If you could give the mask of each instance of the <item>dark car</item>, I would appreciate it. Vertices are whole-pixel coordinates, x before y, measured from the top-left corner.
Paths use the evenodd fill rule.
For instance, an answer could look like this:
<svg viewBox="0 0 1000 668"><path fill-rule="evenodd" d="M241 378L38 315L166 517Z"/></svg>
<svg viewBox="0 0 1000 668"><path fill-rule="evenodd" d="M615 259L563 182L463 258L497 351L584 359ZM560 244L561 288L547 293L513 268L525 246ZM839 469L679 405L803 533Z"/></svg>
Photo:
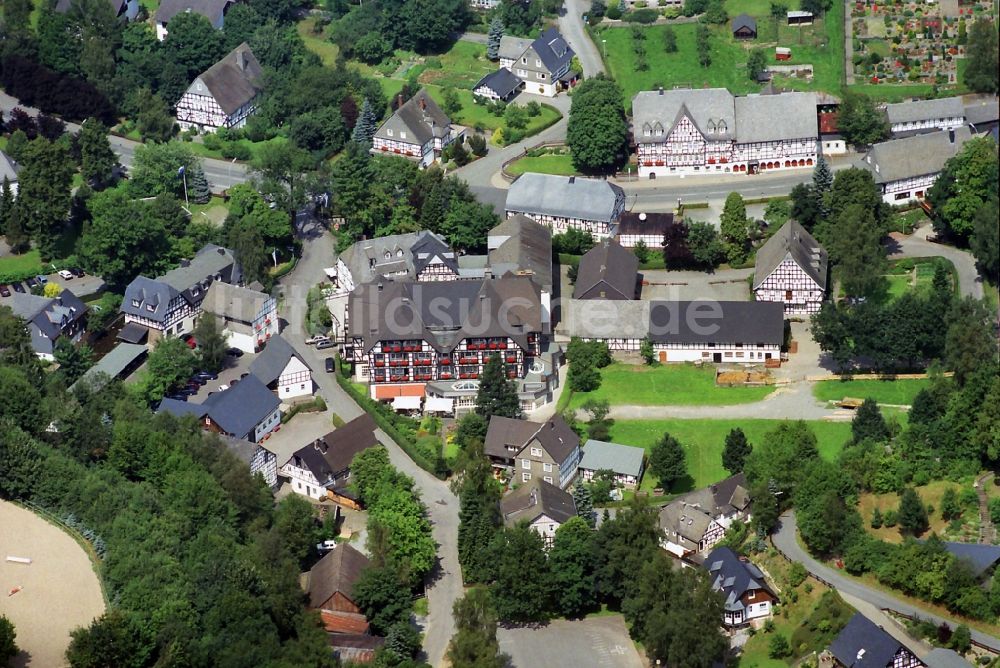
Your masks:
<svg viewBox="0 0 1000 668"><path fill-rule="evenodd" d="M169 395L164 398L180 401L187 402L189 396L182 394L175 394L173 395Z"/></svg>
<svg viewBox="0 0 1000 668"><path fill-rule="evenodd" d="M10 290L6 284L2 284L1 286L0 284L0 296L5 297L9 297L11 294Z"/></svg>
<svg viewBox="0 0 1000 668"><path fill-rule="evenodd" d="M70 268L69 270L72 275L79 278L80 277L84 277L85 273L82 269L76 268Z"/></svg>
<svg viewBox="0 0 1000 668"><path fill-rule="evenodd" d="M25 282L26 286L30 289L32 289L39 285L39 283L36 278L29 278L25 280Z"/></svg>
<svg viewBox="0 0 1000 668"><path fill-rule="evenodd" d="M192 388L189 386L185 386L178 390L177 394L188 396L192 396L198 393L198 388Z"/></svg>
<svg viewBox="0 0 1000 668"><path fill-rule="evenodd" d="M227 349L226 352L227 355L239 358L243 356L244 353L245 352L238 348L233 347Z"/></svg>
<svg viewBox="0 0 1000 668"><path fill-rule="evenodd" d="M326 372L331 373L335 371L335 366L334 359L330 357L325 359L325 368Z"/></svg>
<svg viewBox="0 0 1000 668"><path fill-rule="evenodd" d="M195 375L195 379L202 379L203 381L214 380L218 379L218 374L206 371L198 371Z"/></svg>
<svg viewBox="0 0 1000 668"><path fill-rule="evenodd" d="M198 385L199 387L205 384L208 381L196 375L189 378L189 384L193 383Z"/></svg>
<svg viewBox="0 0 1000 668"><path fill-rule="evenodd" d="M11 285L15 292L24 293L25 289L21 282L16 282Z"/></svg>

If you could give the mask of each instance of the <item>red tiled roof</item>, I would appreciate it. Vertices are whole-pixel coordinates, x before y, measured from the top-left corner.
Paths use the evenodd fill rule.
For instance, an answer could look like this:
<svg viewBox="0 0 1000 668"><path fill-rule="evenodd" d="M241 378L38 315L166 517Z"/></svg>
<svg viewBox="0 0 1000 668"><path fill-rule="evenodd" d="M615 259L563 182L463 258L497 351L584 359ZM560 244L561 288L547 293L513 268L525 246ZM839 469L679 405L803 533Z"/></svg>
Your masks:
<svg viewBox="0 0 1000 668"><path fill-rule="evenodd" d="M327 611L321 611L320 615L325 631L333 633L360 634L367 634L369 625L364 615L358 613Z"/></svg>
<svg viewBox="0 0 1000 668"><path fill-rule="evenodd" d="M392 385L375 385L376 394L375 398L378 400L385 399L390 399L399 396L409 396L424 397L424 383L418 384Z"/></svg>
<svg viewBox="0 0 1000 668"><path fill-rule="evenodd" d="M825 112L819 114L819 126L821 134L835 133L838 132L838 112Z"/></svg>

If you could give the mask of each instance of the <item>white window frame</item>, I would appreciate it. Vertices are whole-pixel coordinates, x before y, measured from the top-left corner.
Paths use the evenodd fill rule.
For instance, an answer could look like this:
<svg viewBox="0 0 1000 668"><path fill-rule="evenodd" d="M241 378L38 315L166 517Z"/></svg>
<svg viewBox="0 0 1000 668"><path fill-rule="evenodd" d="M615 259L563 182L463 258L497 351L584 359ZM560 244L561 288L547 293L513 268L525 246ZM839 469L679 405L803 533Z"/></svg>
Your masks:
<svg viewBox="0 0 1000 668"><path fill-rule="evenodd" d="M531 468L531 461L528 459L522 459L522 469L526 469L530 470Z"/></svg>
<svg viewBox="0 0 1000 668"><path fill-rule="evenodd" d="M553 468L552 469L552 464L548 463L543 463L543 471L546 472L552 472Z"/></svg>
<svg viewBox="0 0 1000 668"><path fill-rule="evenodd" d="M550 484L553 484L553 480L551 476L544 476L544 481Z"/></svg>
<svg viewBox="0 0 1000 668"><path fill-rule="evenodd" d="M541 448L533 447L530 450L530 452L531 456L536 457L540 457L542 456L542 452Z"/></svg>
<svg viewBox="0 0 1000 668"><path fill-rule="evenodd" d="M531 477L531 473L529 472L523 472L522 475L522 482L526 482L530 481Z"/></svg>
<svg viewBox="0 0 1000 668"><path fill-rule="evenodd" d="M387 128L387 134L389 137L393 137L394 136L394 132L391 128Z"/></svg>

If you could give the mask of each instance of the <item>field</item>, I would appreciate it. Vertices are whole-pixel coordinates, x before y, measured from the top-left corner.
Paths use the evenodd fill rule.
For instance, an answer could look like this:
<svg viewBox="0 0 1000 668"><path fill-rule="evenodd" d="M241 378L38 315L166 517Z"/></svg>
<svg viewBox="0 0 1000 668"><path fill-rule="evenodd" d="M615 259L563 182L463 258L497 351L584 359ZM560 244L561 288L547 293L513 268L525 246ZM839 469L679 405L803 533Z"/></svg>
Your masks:
<svg viewBox="0 0 1000 668"><path fill-rule="evenodd" d="M0 614L9 618L16 628L17 642L23 653L12 665L28 665L41 667L62 666L72 630L87 625L106 609L99 581L88 555L74 539L55 525L25 509L5 501L0 502L0 555L4 558L9 555L31 558L33 562L29 565L0 561ZM23 588L13 596L8 594L17 587Z"/></svg>
<svg viewBox="0 0 1000 668"><path fill-rule="evenodd" d="M519 175L528 172L532 172L568 176L577 174L569 154L545 154L536 157L527 156L510 164L506 170L512 174Z"/></svg>
<svg viewBox="0 0 1000 668"><path fill-rule="evenodd" d="M26 276L42 273L43 268L38 249L32 249L20 255L7 254L0 258L0 277L7 276Z"/></svg>
<svg viewBox="0 0 1000 668"><path fill-rule="evenodd" d="M863 379L859 380L834 380L818 382L814 385L813 393L816 398L822 401L839 400L845 397L860 398L874 398L879 404L910 405L919 391L929 386L929 379L898 379L894 380Z"/></svg>
<svg viewBox="0 0 1000 668"><path fill-rule="evenodd" d="M972 489L971 482L964 485L946 481L935 481L923 486L914 487L924 504L933 506L933 512L929 513L930 528L924 536L929 536L932 531L947 540L959 539L970 542L977 542L979 528L978 511L976 506L965 508L960 523L949 529L949 522L940 515L941 500L946 489L951 488L959 494L965 489ZM896 493L878 494L865 493L860 496L858 506L866 530L873 535L887 542L894 543L902 543L902 537L898 527L882 527L875 530L869 525L873 510L877 507L883 515L889 510L896 510L899 505L899 497Z"/></svg>
<svg viewBox="0 0 1000 668"><path fill-rule="evenodd" d="M733 429L739 427L744 431L751 444L760 444L766 434L781 424L782 420L748 419L714 420L707 419L666 419L662 420L616 420L611 429L611 441L622 444L643 447L648 451L667 431L685 446L689 474L692 479L688 485L673 491L686 491L699 488L726 478L730 474L722 467L721 456L726 435ZM850 439L851 425L846 422L830 422L810 421L809 425L817 437L820 456L832 462L840 452L844 443ZM657 486L653 475L646 474L640 489L648 491Z"/></svg>
<svg viewBox="0 0 1000 668"><path fill-rule="evenodd" d="M616 362L601 370L602 385L595 391L575 393L569 405L579 407L588 399L606 400L612 405L726 405L755 402L764 398L773 391L774 387L716 387L715 382L715 368L710 366L698 367L689 364L643 365L630 365Z"/></svg>
<svg viewBox="0 0 1000 668"><path fill-rule="evenodd" d="M314 28L316 20L316 17L309 17L297 24L297 30L307 49L319 56L324 66L333 67L340 49L334 44L326 39L324 34L314 32Z"/></svg>

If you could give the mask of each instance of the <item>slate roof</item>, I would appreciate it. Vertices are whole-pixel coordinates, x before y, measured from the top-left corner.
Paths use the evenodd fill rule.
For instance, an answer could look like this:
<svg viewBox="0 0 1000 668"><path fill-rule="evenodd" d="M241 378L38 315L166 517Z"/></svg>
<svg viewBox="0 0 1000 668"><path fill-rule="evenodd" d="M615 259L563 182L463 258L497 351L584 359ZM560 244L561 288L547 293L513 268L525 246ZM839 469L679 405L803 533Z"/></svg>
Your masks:
<svg viewBox="0 0 1000 668"><path fill-rule="evenodd" d="M960 127L952 131L940 130L898 139L893 139L873 145L857 166L870 171L876 184L884 184L913 177L940 173L949 158L953 157L972 136L968 127ZM953 132L955 141L950 140Z"/></svg>
<svg viewBox="0 0 1000 668"><path fill-rule="evenodd" d="M569 426L560 415L555 415L540 425L539 429L533 436L556 462L563 462L580 444L579 436Z"/></svg>
<svg viewBox="0 0 1000 668"><path fill-rule="evenodd" d="M72 5L75 0L58 0L54 8L57 13L66 13L71 9ZM113 12L115 13L115 16L119 16L122 12L127 3L126 0L108 0Z"/></svg>
<svg viewBox="0 0 1000 668"><path fill-rule="evenodd" d="M268 294L261 292L219 281L214 281L205 295L202 305L203 310L228 319L251 324L271 298Z"/></svg>
<svg viewBox="0 0 1000 668"><path fill-rule="evenodd" d="M532 45L533 40L509 35L502 35L500 42L498 54L500 58L516 60Z"/></svg>
<svg viewBox="0 0 1000 668"><path fill-rule="evenodd" d="M764 281L788 256L801 268L824 290L826 289L828 258L826 251L797 221L790 220L765 242L757 252L755 267L753 289L757 289Z"/></svg>
<svg viewBox="0 0 1000 668"><path fill-rule="evenodd" d="M220 275L222 280L229 282L239 282L239 274L233 251L213 244L207 244L194 255L189 261L182 261L180 266L167 272L157 280L167 284L179 292L183 293L189 291L193 286L206 282L216 275Z"/></svg>
<svg viewBox="0 0 1000 668"><path fill-rule="evenodd" d="M902 649L908 649L892 636L860 613L856 613L829 646L829 650L836 660L848 668L885 668L892 665L894 656Z"/></svg>
<svg viewBox="0 0 1000 668"><path fill-rule="evenodd" d="M208 416L224 432L237 438L244 438L250 435L255 426L281 405L279 399L262 383L251 374L228 389L208 396L201 404L179 401L165 398L161 402L156 412L167 412L179 417L189 415L200 417Z"/></svg>
<svg viewBox="0 0 1000 668"><path fill-rule="evenodd" d="M436 258L441 260L452 271L457 274L459 270L458 260L455 253L441 236L432 233L420 234L410 250L413 257L413 271L416 276Z"/></svg>
<svg viewBox="0 0 1000 668"><path fill-rule="evenodd" d="M944 118L965 117L965 107L960 97L949 97L945 98L904 102L886 105L886 115L890 124L895 125L900 123L924 121Z"/></svg>
<svg viewBox="0 0 1000 668"><path fill-rule="evenodd" d="M409 100L399 107L393 115L377 129L375 136L390 141L401 141L423 145L435 137L444 137L448 132L451 124L450 120L425 90L421 89ZM407 130L410 134L405 140L400 137L400 130ZM387 132L388 128L394 130L394 136L390 137Z"/></svg>
<svg viewBox="0 0 1000 668"><path fill-rule="evenodd" d="M278 379L292 357L299 359L308 369L309 365L282 336L278 335L270 338L263 349L252 362L248 370L250 374L256 377L266 386Z"/></svg>
<svg viewBox="0 0 1000 668"><path fill-rule="evenodd" d="M106 354L80 377L69 389L72 390L79 385L86 384L95 390L101 389L105 383L97 383L98 378L103 374L108 380L117 378L120 374L140 357L148 353L148 349L145 345L141 345L123 342L118 344Z"/></svg>
<svg viewBox="0 0 1000 668"><path fill-rule="evenodd" d="M638 478L642 471L645 451L641 448L590 439L584 445L582 451L583 455L578 468L595 471L609 469L618 475L630 475Z"/></svg>
<svg viewBox="0 0 1000 668"><path fill-rule="evenodd" d="M780 141L786 139L816 138L818 134L817 98L814 92L787 92L771 95L756 95L735 97L736 133L736 142L746 143Z"/></svg>
<svg viewBox="0 0 1000 668"><path fill-rule="evenodd" d="M547 291L552 291L552 234L550 228L520 214L509 217L488 232L488 262L494 276L501 276L508 272L518 275L530 276L538 286Z"/></svg>
<svg viewBox="0 0 1000 668"><path fill-rule="evenodd" d="M519 88L524 81L506 68L500 68L500 69L490 73L483 77L472 89L475 90L484 86L488 88L501 97L504 98Z"/></svg>
<svg viewBox="0 0 1000 668"><path fill-rule="evenodd" d="M160 322L164 321L168 314L170 302L181 293L167 284L155 279L151 279L144 276L137 276L127 287L120 308L124 313ZM138 301L138 306L132 303Z"/></svg>
<svg viewBox="0 0 1000 668"><path fill-rule="evenodd" d="M12 184L18 182L18 172L22 169L20 165L4 152L0 150L0 186L6 178Z"/></svg>
<svg viewBox="0 0 1000 668"><path fill-rule="evenodd" d="M747 14L744 13L737 16L731 21L731 29L734 33L743 28L747 28L755 33L757 32L757 24L755 19Z"/></svg>
<svg viewBox="0 0 1000 668"><path fill-rule="evenodd" d="M508 212L545 215L611 223L614 219L624 201L624 191L617 185L598 179L560 176L528 172L517 178L509 187L505 207Z"/></svg>
<svg viewBox="0 0 1000 668"><path fill-rule="evenodd" d="M965 106L965 115L967 123L977 126L983 124L994 123L1000 120L1000 98L994 97L988 99L976 101Z"/></svg>
<svg viewBox="0 0 1000 668"><path fill-rule="evenodd" d="M499 416L491 416L484 442L484 453L490 456L503 459L513 459L519 450L531 439L538 429L539 423ZM514 449L508 449L509 445Z"/></svg>
<svg viewBox="0 0 1000 668"><path fill-rule="evenodd" d="M1000 546L993 545L952 542L944 542L945 550L970 567L975 577L980 578L1000 560Z"/></svg>
<svg viewBox="0 0 1000 668"><path fill-rule="evenodd" d="M374 433L378 427L369 413L365 413L296 451L289 460L297 467L309 470L322 486L332 485L334 477L349 469L355 456L366 449L380 445Z"/></svg>
<svg viewBox="0 0 1000 668"><path fill-rule="evenodd" d="M953 650L939 647L933 649L923 657L924 663L930 668L972 668L972 664L963 657Z"/></svg>
<svg viewBox="0 0 1000 668"><path fill-rule="evenodd" d="M694 542L700 541L714 519L746 510L750 502L747 482L744 473L739 473L710 486L693 491L678 497L664 507L659 516L659 523L662 528L678 531L681 535Z"/></svg>
<svg viewBox="0 0 1000 668"><path fill-rule="evenodd" d="M207 244L191 259L182 261L180 266L155 279L139 275L127 286L120 309L124 313L160 322L168 315L170 302L179 296L183 296L188 303L193 305L200 304L205 292L218 275L223 282L239 282L240 273L232 251L213 244ZM135 300L139 305L132 305Z"/></svg>
<svg viewBox="0 0 1000 668"><path fill-rule="evenodd" d="M576 515L576 508L572 495L541 479L532 479L506 495L500 501L501 513L507 526L513 526L522 521L533 522L543 515L548 517L561 525Z"/></svg>
<svg viewBox="0 0 1000 668"><path fill-rule="evenodd" d="M674 213L667 213L624 212L617 225L618 236L629 235L654 235L660 237L661 242L666 233L674 224Z"/></svg>
<svg viewBox="0 0 1000 668"><path fill-rule="evenodd" d="M69 290L64 289L57 298L50 298L24 293L13 292L8 303L14 314L26 321L33 351L40 354L53 354L55 343L64 330L70 327L86 315L87 306Z"/></svg>
<svg viewBox="0 0 1000 668"><path fill-rule="evenodd" d="M573 299L635 299L638 274L639 261L635 254L624 248L616 240L604 239L584 254L580 261L573 295Z"/></svg>
<svg viewBox="0 0 1000 668"><path fill-rule="evenodd" d="M162 0L156 13L156 22L167 24L175 15L186 12L198 13L206 17L214 25L224 13L226 8L233 0Z"/></svg>
<svg viewBox="0 0 1000 668"><path fill-rule="evenodd" d="M763 574L752 562L742 560L731 548L725 546L716 548L710 552L702 565L709 573L713 589L722 593L726 610L741 610L745 607L740 599L748 592L762 590L775 597L775 593L767 583Z"/></svg>
<svg viewBox="0 0 1000 668"><path fill-rule="evenodd" d="M529 333L542 331L540 294L537 287L529 278L508 276L502 278L453 281L410 282L398 281L363 285L350 294L348 301L350 336L362 338L365 352L369 351L378 340L423 339L439 352L451 351L465 337L509 336L522 348L527 348L527 337Z"/></svg>
<svg viewBox="0 0 1000 668"><path fill-rule="evenodd" d="M576 55L556 28L547 28L537 39L532 42L531 47L538 55L544 67L550 72L557 72L566 67Z"/></svg>
<svg viewBox="0 0 1000 668"><path fill-rule="evenodd" d="M199 78L208 91L226 114L231 115L259 95L263 89L263 70L248 44L244 42L201 74Z"/></svg>
<svg viewBox="0 0 1000 668"><path fill-rule="evenodd" d="M427 237L432 237L442 245L447 246L444 238L429 231L420 231L357 241L339 255L339 259L347 266L356 286L382 278L398 279L415 277L413 248ZM370 263L374 260L374 266Z"/></svg>
<svg viewBox="0 0 1000 668"><path fill-rule="evenodd" d="M340 543L315 564L309 572L307 591L310 608L318 608L337 592L353 601L353 588L364 570L369 564L369 559L357 549L346 543Z"/></svg>

